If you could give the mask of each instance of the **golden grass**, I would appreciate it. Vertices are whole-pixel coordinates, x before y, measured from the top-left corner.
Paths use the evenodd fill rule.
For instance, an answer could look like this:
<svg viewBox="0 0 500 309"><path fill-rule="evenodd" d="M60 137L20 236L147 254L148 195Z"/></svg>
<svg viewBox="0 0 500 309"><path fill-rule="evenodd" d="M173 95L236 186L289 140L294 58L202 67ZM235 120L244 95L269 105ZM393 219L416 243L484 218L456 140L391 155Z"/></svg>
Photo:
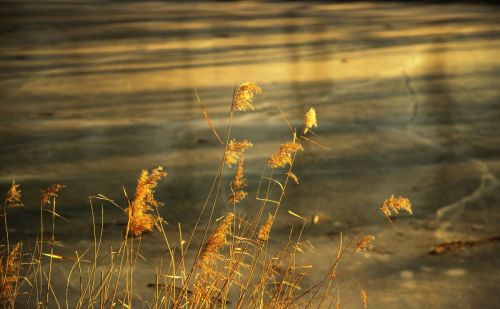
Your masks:
<svg viewBox="0 0 500 309"><path fill-rule="evenodd" d="M233 140L230 140L226 148L224 159L224 161L228 167L230 167L235 164L236 164L243 159L243 155L245 151L249 148L253 146L253 145L250 141L245 140L238 142L236 140L232 139Z"/></svg>
<svg viewBox="0 0 500 309"><path fill-rule="evenodd" d="M282 144L277 152L271 156L268 162L268 165L273 168L285 167L287 165L292 165L293 158L292 157L296 152L304 150L303 149L302 145L294 141L293 142L289 142Z"/></svg>
<svg viewBox="0 0 500 309"><path fill-rule="evenodd" d="M127 209L128 219L128 227L131 234L136 237L142 235L143 233L152 231L155 224L155 218L152 214L153 208L159 205L159 203L154 197L154 191L160 179L167 176L167 173L162 169L164 168L160 166L149 173L146 169L142 171L137 184L134 200L129 205Z"/></svg>
<svg viewBox="0 0 500 309"><path fill-rule="evenodd" d="M261 88L252 82L241 84L235 91L231 106L228 131L222 160L198 219L186 237L179 222L178 236L172 237L172 231L166 232L158 207L160 203L154 195L160 180L168 175L161 166L149 171L144 169L140 174L132 201L125 195L127 202L125 207L101 194L90 198L94 244L84 252L76 251L73 256L64 256L57 251L64 247L56 238L56 221L61 217L56 211L56 201L63 185L56 184L43 191L40 207L40 231L32 251L24 256L28 269L21 269L20 243L10 248L7 209L21 204L20 185L13 182L5 198L3 211L6 239L5 249L0 258L0 287L1 305L11 307L17 302L27 307L46 308L132 308L137 299L136 290L146 288L136 286L135 273L143 258L140 252L141 243L150 241L165 253L156 268L156 275L148 286L154 289L150 300L140 300L150 308L296 308L332 306L340 307L340 294L337 267L348 249L365 250L376 236L368 235L355 242L356 234L345 244L342 240L328 272L320 282L306 285L304 281L313 265L298 263L298 256L311 248L302 238L304 230L309 221L296 212L288 211L292 219L299 222L299 228L290 229L289 237L278 251L269 250L268 242L290 182L299 183L298 176L293 172L296 155L305 149L298 140L327 149L312 137L306 139L305 134L317 125L316 110L312 107L305 115L304 127L297 130L285 119L291 131L291 141L281 144L278 151L267 160L265 174L261 176L255 199L255 207L239 213L234 206L249 195L247 191L249 180L245 177L244 152L254 145L247 140L236 141L230 134L233 121L233 109L241 111L253 109L254 95L261 92ZM104 205L97 213L93 204L97 201L120 207L127 219L127 226L117 245L106 251L102 246L104 231ZM408 198L390 196L379 209L388 218L402 210L412 213ZM53 263L73 263L67 275L66 290L57 292L52 277ZM212 126L207 112L197 97L210 129L220 144L222 139ZM232 190L227 201L220 201L222 182ZM155 229L159 231L164 246L145 235ZM226 179L223 175L224 168L237 165L233 177ZM51 218L50 239L45 238L47 212ZM361 289L361 303L366 309L367 299L365 290ZM78 283L77 292L70 290L76 279ZM279 173L275 173L275 168L287 168ZM218 212L222 214L218 222L214 222ZM192 250L195 243L199 243L198 250ZM268 212L267 218L262 217Z"/></svg>
<svg viewBox="0 0 500 309"><path fill-rule="evenodd" d="M254 110L254 106L253 106L252 102L254 95L262 92L262 89L254 82L245 82L238 87L235 98L234 103L234 109L241 111Z"/></svg>
<svg viewBox="0 0 500 309"><path fill-rule="evenodd" d="M19 257L22 244L21 243L17 243L12 250L4 256L0 256L0 304L5 304L11 302L16 296L16 290L17 284L20 278L19 276L19 272L21 269L21 265Z"/></svg>
<svg viewBox="0 0 500 309"><path fill-rule="evenodd" d="M367 235L365 236L357 242L355 250L357 252L364 250L365 250L369 247L371 243L375 238L375 236L371 235Z"/></svg>
<svg viewBox="0 0 500 309"><path fill-rule="evenodd" d="M316 111L314 108L310 108L306 114L305 113L304 126L304 131L303 129L304 134L305 134L314 127L317 127L318 125L317 120Z"/></svg>

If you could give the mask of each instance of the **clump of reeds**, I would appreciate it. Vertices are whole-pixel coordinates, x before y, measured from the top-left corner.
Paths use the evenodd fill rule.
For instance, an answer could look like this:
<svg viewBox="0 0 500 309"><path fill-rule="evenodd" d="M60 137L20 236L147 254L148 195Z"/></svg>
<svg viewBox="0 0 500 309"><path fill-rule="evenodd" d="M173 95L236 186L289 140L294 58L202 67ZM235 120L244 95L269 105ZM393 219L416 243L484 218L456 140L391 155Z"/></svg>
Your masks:
<svg viewBox="0 0 500 309"><path fill-rule="evenodd" d="M167 174L160 165L157 169L153 169L150 174L146 169L142 171L137 183L135 195L133 201L129 203L129 205L126 210L128 215L128 227L129 231L133 236L137 237L143 234L143 233L152 231L155 224L155 218L152 214L153 208L159 205L159 202L155 199L154 194L158 181L162 178L167 176Z"/></svg>
<svg viewBox="0 0 500 309"><path fill-rule="evenodd" d="M79 272L80 288L76 308L89 307L108 308L119 304L130 309L134 296L134 274L140 251L135 245L147 239L134 239L158 227L162 234L169 253L169 264L167 274L159 264L155 283L148 285L155 288L151 308L175 308L192 307L197 308L228 307L230 295L235 295L237 302L233 307L281 308L323 307L326 300L339 307L339 283L335 283L337 266L345 251L352 248L356 252L367 249L376 236L367 235L355 242L357 236L353 236L344 248L342 241L330 270L320 282L311 285L305 290L303 281L312 265L299 263L297 255L305 251L308 243L302 239L302 234L309 220L298 214L289 210L289 214L300 220L300 229L291 229L288 241L275 253L268 248L272 228L284 199L289 178L298 184L298 178L292 171L297 153L304 150L302 143L310 142L314 145L320 144L305 135L318 125L315 108L310 108L305 115L303 132L297 137L296 130L289 125L292 132L292 140L280 145L279 150L268 158L265 171L270 173L268 177L262 176L256 198L260 207L253 213L251 207L245 216L239 214L235 207L220 219L218 224L213 223L217 205L224 204L222 212L227 212L228 206L219 198L224 166L237 165L233 178L228 180L231 194L226 202L234 205L248 196L248 180L245 176L244 152L254 145L247 140L235 141L228 132L222 163L206 201L213 201L208 221L192 264L188 265L188 248L197 232L205 207L201 210L199 218L186 244L179 225L179 247L172 246L159 215L154 217L153 210L161 204L153 197L159 181L168 175L161 166L151 171L143 170L138 179L134 198L124 207L101 195L94 197L111 203L126 211L128 218L126 235L135 236L122 238L120 246L101 255L101 238L97 239L97 231L93 207L91 207L94 232L94 255L92 261L82 259L83 255L77 252L74 258L61 256L57 251L60 244L55 240L56 198L63 185L53 185L43 192L41 205L52 204L52 236L50 240L50 251L44 251L43 207L40 208L40 236L31 262L35 269L34 282L28 282L32 288L27 294L35 302L34 307L60 306L51 280L52 264L60 260L75 261L67 280L66 296L73 272ZM17 295L17 285L24 277L20 275L20 243L9 251L7 220L5 209L21 205L21 194L18 183L13 182L7 194L4 205L4 215L7 249L0 259L0 299L11 302ZM242 83L236 90L231 107L230 129L234 110L244 111L254 109L252 102L254 95L263 91L254 82ZM411 202L406 198L390 196L379 209L387 218L403 210L412 213ZM220 144L224 144L212 126L207 112L201 107L212 131ZM363 306L367 308L367 294L361 287L361 301ZM49 257L48 272L44 269L42 260ZM287 171L276 174L274 168L289 167ZM102 257L110 257L109 264L104 264ZM266 219L261 218L268 210L272 206ZM90 263L90 267L82 267L83 263ZM49 296L55 300L49 304ZM265 191L264 198L259 193ZM213 231L208 230L215 224ZM261 191L261 186L268 188Z"/></svg>

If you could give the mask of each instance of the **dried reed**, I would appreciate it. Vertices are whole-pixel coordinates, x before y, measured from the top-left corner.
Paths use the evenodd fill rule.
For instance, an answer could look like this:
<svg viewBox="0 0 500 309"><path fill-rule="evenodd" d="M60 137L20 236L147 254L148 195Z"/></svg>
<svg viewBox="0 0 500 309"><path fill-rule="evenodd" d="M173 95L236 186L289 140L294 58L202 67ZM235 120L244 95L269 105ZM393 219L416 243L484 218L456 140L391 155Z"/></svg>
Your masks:
<svg viewBox="0 0 500 309"><path fill-rule="evenodd" d="M241 84L237 90L234 102L234 107L236 110L243 111L250 110L248 109L254 110L254 106L252 105L252 101L255 94L258 94L262 92L262 89L254 82L246 82Z"/></svg>
<svg viewBox="0 0 500 309"><path fill-rule="evenodd" d="M163 171L163 167L160 166L149 173L146 169L142 171L137 184L134 200L131 202L126 210L129 222L128 227L129 231L133 236L137 237L143 234L143 233L152 231L155 224L155 218L151 213L154 207L158 206L159 202L154 197L155 188L157 187L158 181L167 176L167 172Z"/></svg>
<svg viewBox="0 0 500 309"><path fill-rule="evenodd" d="M287 165L291 165L292 161L292 155L298 151L302 151L303 149L302 144L295 142L288 142L281 145L277 153L273 154L268 161L268 165L273 168L284 167Z"/></svg>
<svg viewBox="0 0 500 309"><path fill-rule="evenodd" d="M238 142L233 139L231 140L230 140L226 148L224 158L224 162L225 162L227 166L231 167L232 165L236 164L243 159L243 155L245 151L249 148L253 146L253 145L250 141L245 140Z"/></svg>

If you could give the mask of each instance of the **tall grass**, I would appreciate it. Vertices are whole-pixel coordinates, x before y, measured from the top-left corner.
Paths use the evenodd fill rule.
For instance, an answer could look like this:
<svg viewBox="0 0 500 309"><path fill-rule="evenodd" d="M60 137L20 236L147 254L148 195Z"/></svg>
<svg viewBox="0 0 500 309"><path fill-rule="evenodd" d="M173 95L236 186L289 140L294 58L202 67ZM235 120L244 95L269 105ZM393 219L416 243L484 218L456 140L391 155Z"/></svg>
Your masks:
<svg viewBox="0 0 500 309"><path fill-rule="evenodd" d="M158 211L159 204L154 195L158 182L168 174L162 167L140 173L132 200L124 190L127 205L122 205L102 195L91 196L89 200L93 231L93 245L84 252L74 252L74 256L58 255L56 248L61 245L55 238L58 221L61 217L56 207L57 197L64 186L55 184L43 192L40 205L40 225L36 245L22 254L22 243L10 244L7 213L10 209L21 205L21 192L18 184L13 183L7 194L2 210L5 234L0 261L0 300L3 307L46 308L131 308L138 303L150 308L278 308L341 307L339 282L337 278L339 263L346 255L365 250L376 237L369 235L355 235L345 242L341 241L328 271L320 281L313 284L302 284L313 266L301 264L296 256L308 248L308 242L303 239L303 232L308 220L299 214L289 211L289 215L299 222L298 228L292 228L282 248L276 251L270 250L268 243L290 182L299 183L299 178L294 172L295 157L304 151L303 142L324 148L316 139L313 129L318 126L316 111L313 107L305 114L303 128L293 128L283 112L283 118L290 130L290 139L281 144L265 163L265 174L260 177L254 200L257 206L252 214L243 216L236 205L251 195L247 191L248 181L245 177L245 153L253 144L246 140L237 141L230 132L237 113L253 110L253 98L263 90L254 83L245 83L235 88L229 111L229 123L224 143L197 95L198 101L212 133L221 145L221 161L195 224L187 235L179 223L177 236L166 232L165 223ZM143 242L148 242L148 233L159 233L164 243L166 263L155 264L156 274L149 285L152 290L151 298L138 301L137 291L148 287L135 285L135 274ZM108 249L103 249L104 229L104 202L121 209L127 222L120 239L113 240L117 245ZM390 196L378 210L390 220L390 216L402 210L412 213L408 198ZM53 274L54 264L71 262L72 266L66 274L66 284L54 284ZM368 304L367 292L360 286L360 302L365 308ZM223 171L234 167L233 179L225 179ZM226 183L229 197L225 202L220 197ZM96 200L102 203L100 208L95 207ZM48 224L50 239L45 237ZM76 280L78 289L70 288Z"/></svg>

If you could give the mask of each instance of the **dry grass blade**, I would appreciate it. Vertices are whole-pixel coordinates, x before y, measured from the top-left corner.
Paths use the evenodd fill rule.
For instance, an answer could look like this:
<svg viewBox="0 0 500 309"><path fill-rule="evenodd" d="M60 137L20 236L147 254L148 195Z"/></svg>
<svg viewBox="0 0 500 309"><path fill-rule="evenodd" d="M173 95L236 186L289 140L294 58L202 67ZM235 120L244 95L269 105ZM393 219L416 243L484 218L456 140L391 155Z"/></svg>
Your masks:
<svg viewBox="0 0 500 309"><path fill-rule="evenodd" d="M201 102L201 101L196 90L196 88L194 88L195 95L196 97L205 119L211 131L216 138L223 147L224 144L219 135L215 129L204 106Z"/></svg>
<svg viewBox="0 0 500 309"><path fill-rule="evenodd" d="M365 309L368 307L368 300L366 292L362 287L361 289L360 296L362 304Z"/></svg>

